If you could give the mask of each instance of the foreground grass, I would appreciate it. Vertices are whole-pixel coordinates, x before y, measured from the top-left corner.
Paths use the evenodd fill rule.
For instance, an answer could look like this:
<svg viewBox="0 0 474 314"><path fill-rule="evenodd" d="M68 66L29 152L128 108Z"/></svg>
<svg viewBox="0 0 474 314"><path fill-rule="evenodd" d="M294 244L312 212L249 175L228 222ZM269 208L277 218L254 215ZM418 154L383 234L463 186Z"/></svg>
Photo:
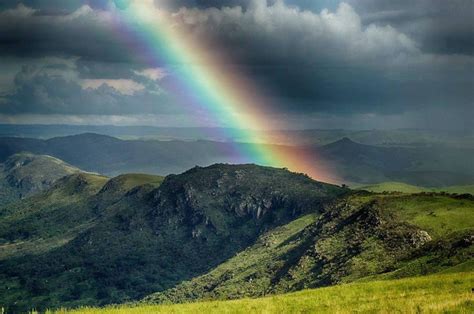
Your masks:
<svg viewBox="0 0 474 314"><path fill-rule="evenodd" d="M474 309L474 298L471 290L474 285L474 271L464 273L446 274L395 280L348 284L318 289L306 290L299 292L256 299L247 299L227 301L215 301L170 305L156 305L122 306L103 308L83 308L69 311L65 310L52 311L46 312L61 314L65 313L88 314L102 313L115 314L129 313L133 314L150 313L326 313L372 312L383 313L437 313L441 312L472 313Z"/></svg>

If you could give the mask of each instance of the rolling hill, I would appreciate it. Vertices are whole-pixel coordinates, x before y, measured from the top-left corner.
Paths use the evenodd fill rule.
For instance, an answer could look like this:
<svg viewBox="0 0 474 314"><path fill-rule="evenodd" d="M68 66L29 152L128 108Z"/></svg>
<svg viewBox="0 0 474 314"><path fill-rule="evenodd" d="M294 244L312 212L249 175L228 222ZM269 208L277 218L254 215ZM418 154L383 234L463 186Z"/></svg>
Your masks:
<svg viewBox="0 0 474 314"><path fill-rule="evenodd" d="M435 192L443 192L453 194L470 194L474 195L474 185L469 185L449 186L437 188L430 188L412 185L400 182L383 182L378 184L368 185L357 185L352 188L360 190L364 190L377 193L389 192L412 193Z"/></svg>
<svg viewBox="0 0 474 314"><path fill-rule="evenodd" d="M91 174L80 173L64 177L48 189L18 202L0 208L0 222L3 230L0 234L1 259L0 264L0 304L10 311L66 307L93 306L131 302L143 304L176 303L213 299L223 300L263 296L360 281L387 280L453 271L472 271L474 199L466 195L428 194L376 194L362 191L358 192L312 180L305 175L292 173L286 170L252 165L235 165L217 164L207 167L195 167L179 175L171 175L164 178L138 174L122 175L111 179ZM372 282L360 286L370 289Z"/></svg>
<svg viewBox="0 0 474 314"><path fill-rule="evenodd" d="M71 306L89 304L94 305L135 300L154 292L169 288L186 279L190 279L216 266L253 243L265 231L287 223L300 216L321 211L323 203L348 191L338 187L317 182L303 175L293 174L285 170L246 165L239 166L216 165L206 168L194 168L178 176L168 176L157 188L156 179L118 193L117 184L123 181L120 176L107 182L93 195L70 207L57 206L48 198L58 192L56 186L39 196L52 206L34 210L35 223L27 235L7 233L2 239L5 259L0 262L1 280L7 284L0 289L0 303L15 309L26 309L32 305L36 308L66 305ZM62 245L51 245L39 252L25 248L19 255L9 252L17 242L33 241L44 238L46 230L52 237L63 233L68 221L56 220L56 227L49 222L59 213L78 212L79 207L84 209L77 234L63 241ZM13 225L25 225L14 206L2 209L9 214L4 224ZM134 178L133 182L139 182L144 178Z"/></svg>
<svg viewBox="0 0 474 314"><path fill-rule="evenodd" d="M26 197L47 189L53 185L57 180L67 175L80 172L81 170L51 156L43 155L35 155L28 153L18 153L8 157L0 166L0 205Z"/></svg>
<svg viewBox="0 0 474 314"><path fill-rule="evenodd" d="M310 289L294 293L251 299L246 299L227 301L210 301L182 304L118 306L102 308L81 308L73 310L63 310L46 312L50 314L56 313L61 314L69 313L74 314L96 314L101 313L110 314L129 313L133 314L152 313L162 314L173 313L281 313L352 313L356 312L411 313L423 312L432 313L470 313L473 306L473 300L471 289L474 282L474 274L471 272L443 274L411 278L399 280L391 280L362 283L344 284L326 288Z"/></svg>

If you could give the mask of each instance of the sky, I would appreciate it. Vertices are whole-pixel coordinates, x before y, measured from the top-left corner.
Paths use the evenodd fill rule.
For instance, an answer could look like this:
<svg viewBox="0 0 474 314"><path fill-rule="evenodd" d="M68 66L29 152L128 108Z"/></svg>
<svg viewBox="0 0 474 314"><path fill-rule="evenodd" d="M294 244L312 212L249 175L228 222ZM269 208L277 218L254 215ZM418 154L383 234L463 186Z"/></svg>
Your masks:
<svg viewBox="0 0 474 314"><path fill-rule="evenodd" d="M224 55L226 62L217 70L227 74L239 73L272 108L267 114L279 125L294 129L377 129L420 128L474 131L474 2L470 0L348 0L344 2L325 0L140 0L149 4L151 18L160 18L160 14L166 14L175 24L216 55ZM173 93L186 92L168 88L169 82L181 71L168 71L187 64L151 64L138 36L123 35L112 22L125 1L93 0L86 1L38 0L11 1L3 0L0 4L0 123L95 124L172 126L227 126L207 119L178 101ZM266 126L248 126L253 129Z"/></svg>

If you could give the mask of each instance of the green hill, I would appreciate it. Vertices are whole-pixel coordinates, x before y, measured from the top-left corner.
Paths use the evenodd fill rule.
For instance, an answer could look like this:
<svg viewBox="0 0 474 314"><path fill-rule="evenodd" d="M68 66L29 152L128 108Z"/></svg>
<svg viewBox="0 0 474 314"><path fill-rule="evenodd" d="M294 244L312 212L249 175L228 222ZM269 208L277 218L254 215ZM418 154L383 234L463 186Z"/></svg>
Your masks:
<svg viewBox="0 0 474 314"><path fill-rule="evenodd" d="M21 153L10 156L3 164L0 164L0 206L34 194L45 190L52 186L55 181L67 175L81 172L81 170L66 163L54 157L45 155L35 155L27 153Z"/></svg>
<svg viewBox="0 0 474 314"><path fill-rule="evenodd" d="M392 192L409 193L419 193L429 191L426 188L412 185L400 182L384 182L376 184L361 186L356 186L356 189L360 190L364 190L376 193Z"/></svg>
<svg viewBox="0 0 474 314"><path fill-rule="evenodd" d="M0 305L13 312L60 307L98 306L131 302L151 303L181 303L203 300L223 300L265 296L334 285L460 271L473 272L474 200L472 196L430 193L418 194L396 194L355 191L315 181L306 176L281 169L251 165L217 164L206 168L196 167L179 175L171 175L164 178L138 174L123 175L111 179L91 174L76 174L59 179L49 190L4 207L0 211L0 244L2 255L0 262ZM369 290L371 283L359 283Z"/></svg>
<svg viewBox="0 0 474 314"><path fill-rule="evenodd" d="M253 299L245 299L229 301L211 301L172 305L155 305L121 306L105 308L82 308L70 311L64 310L54 311L48 313L94 314L103 313L107 314L124 313L136 314L147 313L267 313L389 313L471 313L474 305L471 289L474 283L474 272L435 275L397 280L379 281L364 283L344 284L331 287L308 290L293 293Z"/></svg>
<svg viewBox="0 0 474 314"><path fill-rule="evenodd" d="M136 175L131 178L117 177L108 182L86 201L85 208L95 215L90 225L60 247L34 255L13 256L0 262L0 279L6 283L0 290L0 303L7 305L9 309L24 310L33 307L39 308L63 306L96 305L136 300L154 292L163 290L208 271L252 244L264 232L286 224L301 216L321 212L323 203L348 191L344 189L315 181L304 175L291 173L287 170L249 165L234 166L228 165L216 165L206 168L196 167L178 176L168 176L158 188L156 182L135 187L127 191L123 187L136 180ZM51 225L47 230L61 230L65 224L59 220L56 227ZM17 239L7 238L6 249ZM77 209L71 208L64 210L58 208L59 212L69 212Z"/></svg>
<svg viewBox="0 0 474 314"><path fill-rule="evenodd" d="M0 209L0 260L9 257L43 253L65 244L81 232L93 226L104 213L105 209L135 187L145 185L158 186L163 181L163 177L140 174L126 174L110 179L99 175L87 173L78 173L58 179L52 187L44 192L36 194L20 202L15 202Z"/></svg>
<svg viewBox="0 0 474 314"><path fill-rule="evenodd" d="M99 191L108 179L97 175L85 173L78 173L60 179L48 190L21 201L0 208L0 260L7 258L29 254L37 254L65 244L92 223L98 214L88 200Z"/></svg>
<svg viewBox="0 0 474 314"><path fill-rule="evenodd" d="M470 194L474 195L474 185L466 185L452 186L436 188L430 188L412 185L400 182L383 182L378 184L366 185L358 185L354 187L359 190L364 190L376 193L390 192L411 193L434 192L444 192L452 194Z"/></svg>
<svg viewBox="0 0 474 314"><path fill-rule="evenodd" d="M152 303L177 303L203 299L226 299L263 296L272 293L279 293L358 280L382 274L386 277L396 278L437 272L469 260L474 251L471 237L474 233L474 199L461 199L440 195L400 195L384 196L355 194L327 206L324 214L320 216L304 216L286 225L270 231L262 236L255 244L204 275L180 284L173 288L147 297L143 302Z"/></svg>

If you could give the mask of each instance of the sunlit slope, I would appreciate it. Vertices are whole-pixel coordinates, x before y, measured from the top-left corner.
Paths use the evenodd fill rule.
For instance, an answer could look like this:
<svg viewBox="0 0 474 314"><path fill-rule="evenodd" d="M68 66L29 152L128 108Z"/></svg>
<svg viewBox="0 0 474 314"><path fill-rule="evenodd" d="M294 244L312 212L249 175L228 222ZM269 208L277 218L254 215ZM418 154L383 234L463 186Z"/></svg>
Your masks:
<svg viewBox="0 0 474 314"><path fill-rule="evenodd" d="M360 280L373 280L379 278L398 278L435 273L469 261L474 251L471 238L474 228L474 201L470 199L438 194L428 195L380 195L361 192L339 200L326 207L326 212L318 216L304 216L284 226L267 232L255 244L203 275L181 283L173 288L149 296L143 301L149 303L176 303L207 299L231 299L261 296ZM464 268L474 271L473 265L465 264Z"/></svg>
<svg viewBox="0 0 474 314"><path fill-rule="evenodd" d="M474 185L465 185L451 186L436 188L430 188L419 186L412 185L400 182L383 182L377 184L357 186L353 188L360 190L364 190L376 193L390 192L411 193L434 192L441 192L461 194L470 194L474 195Z"/></svg>
<svg viewBox="0 0 474 314"><path fill-rule="evenodd" d="M82 172L81 170L68 164L63 161L51 156L45 155L36 155L28 153L20 153L9 156L3 163L0 163L0 206L8 204L19 199L25 198L50 188L57 180L67 175Z"/></svg>
<svg viewBox="0 0 474 314"><path fill-rule="evenodd" d="M356 312L409 313L439 313L443 312L472 313L474 306L474 300L471 289L474 284L474 272L459 273L427 276L396 280L349 284L311 290L306 290L294 293L254 299L246 299L227 301L204 302L184 304L150 306L145 305L133 307L85 308L72 311L61 310L48 313L66 313L91 314L100 313L111 314L172 313L312 313L352 313Z"/></svg>

